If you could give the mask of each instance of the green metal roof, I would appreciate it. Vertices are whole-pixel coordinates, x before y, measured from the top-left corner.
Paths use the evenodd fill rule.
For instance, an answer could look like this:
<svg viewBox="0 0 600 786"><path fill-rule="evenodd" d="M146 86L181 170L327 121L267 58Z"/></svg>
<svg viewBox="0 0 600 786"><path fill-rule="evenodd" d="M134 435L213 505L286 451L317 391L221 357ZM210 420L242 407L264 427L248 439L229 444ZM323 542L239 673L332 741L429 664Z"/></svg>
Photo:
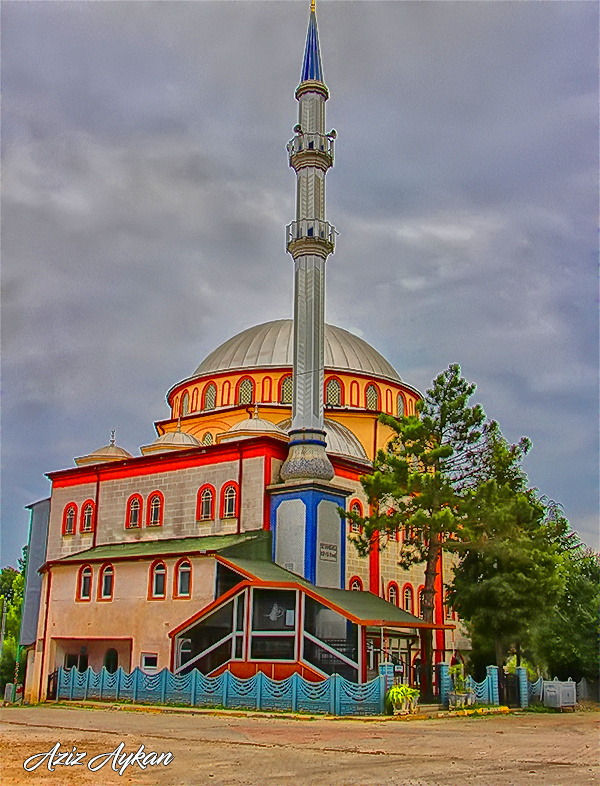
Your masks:
<svg viewBox="0 0 600 786"><path fill-rule="evenodd" d="M326 605L334 605L356 618L362 623L377 625L401 627L432 627L429 624L368 591L354 591L316 586L305 579L273 563L240 558L223 555L233 565L262 582L271 583L295 583L322 598Z"/></svg>
<svg viewBox="0 0 600 786"><path fill-rule="evenodd" d="M64 558L51 561L62 563L102 560L114 560L196 553L205 551L213 552L231 548L234 553L246 552L254 557L260 558L260 552L264 551L263 540L266 544L270 538L270 533L261 530L249 533L168 539L143 540L100 545L90 549L70 555Z"/></svg>

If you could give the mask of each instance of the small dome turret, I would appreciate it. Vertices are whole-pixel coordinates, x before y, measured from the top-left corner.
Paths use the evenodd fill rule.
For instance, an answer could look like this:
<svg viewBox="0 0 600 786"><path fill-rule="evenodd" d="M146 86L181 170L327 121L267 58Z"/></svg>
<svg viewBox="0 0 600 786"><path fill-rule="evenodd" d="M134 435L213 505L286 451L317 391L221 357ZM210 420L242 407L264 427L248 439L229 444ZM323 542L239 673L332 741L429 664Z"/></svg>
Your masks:
<svg viewBox="0 0 600 786"><path fill-rule="evenodd" d="M176 451L201 447L201 444L195 436L181 430L180 422L178 422L177 431L168 431L160 436L150 444L140 448L143 455L148 455L156 453L171 451Z"/></svg>
<svg viewBox="0 0 600 786"><path fill-rule="evenodd" d="M273 422L260 418L258 414L258 404L255 404L254 412L253 416L245 419L235 424L226 432L217 436L218 443L264 435L274 436L287 441L289 436L278 426Z"/></svg>
<svg viewBox="0 0 600 786"><path fill-rule="evenodd" d="M87 455L73 459L78 467L128 459L132 458L132 454L115 444L115 432L114 429L111 433L110 443L98 449Z"/></svg>

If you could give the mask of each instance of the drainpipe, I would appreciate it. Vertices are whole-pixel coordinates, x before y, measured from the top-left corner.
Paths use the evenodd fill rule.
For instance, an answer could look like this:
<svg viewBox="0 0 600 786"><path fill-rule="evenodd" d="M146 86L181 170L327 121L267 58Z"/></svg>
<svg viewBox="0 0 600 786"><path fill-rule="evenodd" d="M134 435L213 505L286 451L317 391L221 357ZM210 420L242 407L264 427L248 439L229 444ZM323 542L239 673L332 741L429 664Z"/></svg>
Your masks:
<svg viewBox="0 0 600 786"><path fill-rule="evenodd" d="M95 494L94 511L93 536L92 547L95 548L97 539L98 519L99 491L100 483L99 470L97 465L95 469L96 477L96 485Z"/></svg>
<svg viewBox="0 0 600 786"><path fill-rule="evenodd" d="M242 492L243 470L243 457L241 445L238 442L238 452L239 456L238 463L238 506L237 529L237 534L241 533L242 500Z"/></svg>

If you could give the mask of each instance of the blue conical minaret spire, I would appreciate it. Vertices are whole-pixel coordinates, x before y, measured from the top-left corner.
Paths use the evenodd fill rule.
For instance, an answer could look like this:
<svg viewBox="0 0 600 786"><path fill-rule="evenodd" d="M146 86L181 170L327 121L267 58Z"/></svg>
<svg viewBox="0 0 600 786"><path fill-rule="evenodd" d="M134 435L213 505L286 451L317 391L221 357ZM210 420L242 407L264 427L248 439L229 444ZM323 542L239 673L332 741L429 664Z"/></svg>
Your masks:
<svg viewBox="0 0 600 786"><path fill-rule="evenodd" d="M311 4L311 9L301 77L301 82L310 81L316 81L323 82L323 76L319 45L317 24L314 0Z"/></svg>

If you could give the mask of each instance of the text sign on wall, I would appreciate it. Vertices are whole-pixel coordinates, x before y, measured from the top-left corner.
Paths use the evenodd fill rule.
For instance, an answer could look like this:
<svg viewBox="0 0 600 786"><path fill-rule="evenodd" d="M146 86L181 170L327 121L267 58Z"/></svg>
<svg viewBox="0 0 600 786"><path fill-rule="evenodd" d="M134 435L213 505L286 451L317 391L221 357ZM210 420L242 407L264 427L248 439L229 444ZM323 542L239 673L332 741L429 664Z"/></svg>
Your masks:
<svg viewBox="0 0 600 786"><path fill-rule="evenodd" d="M328 562L338 562L338 548L337 544L333 544L325 543L321 542L319 556L320 560Z"/></svg>

